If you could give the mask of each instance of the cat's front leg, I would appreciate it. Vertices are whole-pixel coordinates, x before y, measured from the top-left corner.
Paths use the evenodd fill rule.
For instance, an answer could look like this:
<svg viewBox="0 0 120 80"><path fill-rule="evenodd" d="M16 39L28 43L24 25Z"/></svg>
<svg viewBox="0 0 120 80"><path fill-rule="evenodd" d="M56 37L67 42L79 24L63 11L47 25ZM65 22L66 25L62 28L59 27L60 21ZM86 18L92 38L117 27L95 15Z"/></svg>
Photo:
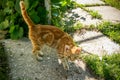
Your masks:
<svg viewBox="0 0 120 80"><path fill-rule="evenodd" d="M62 59L58 59L58 63L63 65L63 67L65 70L69 70L69 66L68 61L66 58L60 58Z"/></svg>
<svg viewBox="0 0 120 80"><path fill-rule="evenodd" d="M62 61L62 64L65 70L69 70L69 66L68 61L66 58L64 58L60 61Z"/></svg>
<svg viewBox="0 0 120 80"><path fill-rule="evenodd" d="M42 61L43 59L43 52L39 50L40 51L36 51L35 54L34 52L36 60L38 61Z"/></svg>

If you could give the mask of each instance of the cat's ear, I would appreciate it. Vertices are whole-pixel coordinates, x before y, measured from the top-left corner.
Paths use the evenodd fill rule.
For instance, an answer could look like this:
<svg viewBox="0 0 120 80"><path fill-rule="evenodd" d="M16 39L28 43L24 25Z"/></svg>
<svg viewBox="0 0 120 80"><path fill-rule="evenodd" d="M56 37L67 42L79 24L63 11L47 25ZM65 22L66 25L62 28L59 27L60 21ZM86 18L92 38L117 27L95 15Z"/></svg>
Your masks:
<svg viewBox="0 0 120 80"><path fill-rule="evenodd" d="M69 45L65 45L65 50L67 53L70 48L70 46Z"/></svg>

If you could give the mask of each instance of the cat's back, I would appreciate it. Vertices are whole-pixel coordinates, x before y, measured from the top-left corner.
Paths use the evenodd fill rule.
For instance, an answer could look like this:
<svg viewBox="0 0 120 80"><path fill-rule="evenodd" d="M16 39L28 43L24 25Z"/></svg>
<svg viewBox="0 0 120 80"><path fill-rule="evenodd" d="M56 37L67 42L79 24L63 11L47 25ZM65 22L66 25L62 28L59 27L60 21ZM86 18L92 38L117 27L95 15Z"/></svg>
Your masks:
<svg viewBox="0 0 120 80"><path fill-rule="evenodd" d="M45 30L58 31L63 32L63 31L56 27L51 25L45 25L37 24L37 27L39 27L44 30Z"/></svg>
<svg viewBox="0 0 120 80"><path fill-rule="evenodd" d="M38 24L37 27L41 29L42 32L48 31L52 32L55 36L55 38L58 38L64 35L65 33L65 32L58 28L54 26L50 25L44 25Z"/></svg>

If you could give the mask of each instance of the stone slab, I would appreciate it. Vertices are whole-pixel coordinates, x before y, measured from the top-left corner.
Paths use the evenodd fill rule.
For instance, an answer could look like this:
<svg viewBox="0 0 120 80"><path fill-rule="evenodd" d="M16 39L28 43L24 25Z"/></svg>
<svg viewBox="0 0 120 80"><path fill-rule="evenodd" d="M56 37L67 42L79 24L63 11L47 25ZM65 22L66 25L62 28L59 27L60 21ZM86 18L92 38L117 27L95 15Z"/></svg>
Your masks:
<svg viewBox="0 0 120 80"><path fill-rule="evenodd" d="M102 21L99 19L92 18L92 16L87 12L80 8L75 8L77 9L73 9L69 12L65 13L66 17L65 16L65 21L67 21L71 23L70 20L74 21L73 20L76 22L74 23L78 22L82 23L84 25L89 25L87 26L92 25L96 25L100 23Z"/></svg>
<svg viewBox="0 0 120 80"><path fill-rule="evenodd" d="M83 49L85 51L92 54L98 54L96 55L101 56L105 54L120 53L120 45L117 44L111 40L107 37L105 36L100 32L93 31L89 31L83 30L83 31L79 33L80 32L76 32L73 36L74 40L79 43L79 47L80 45Z"/></svg>
<svg viewBox="0 0 120 80"><path fill-rule="evenodd" d="M88 5L97 4L105 4L103 1L99 0L73 0L79 4L90 4Z"/></svg>
<svg viewBox="0 0 120 80"><path fill-rule="evenodd" d="M109 6L98 6L94 7L87 7L88 9L98 11L98 13L102 15L103 20L109 21L112 22L120 22L120 10L117 9L113 7Z"/></svg>

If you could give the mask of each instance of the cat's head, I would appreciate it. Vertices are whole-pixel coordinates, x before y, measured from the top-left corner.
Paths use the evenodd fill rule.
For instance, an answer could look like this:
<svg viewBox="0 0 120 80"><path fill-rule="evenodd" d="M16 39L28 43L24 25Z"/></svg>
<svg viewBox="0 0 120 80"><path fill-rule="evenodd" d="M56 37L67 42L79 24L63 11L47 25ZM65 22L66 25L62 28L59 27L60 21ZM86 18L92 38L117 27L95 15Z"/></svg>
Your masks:
<svg viewBox="0 0 120 80"><path fill-rule="evenodd" d="M65 49L66 54L69 54L67 55L70 60L72 61L78 58L81 52L81 48L80 47L72 46L72 47L67 45L66 44Z"/></svg>

